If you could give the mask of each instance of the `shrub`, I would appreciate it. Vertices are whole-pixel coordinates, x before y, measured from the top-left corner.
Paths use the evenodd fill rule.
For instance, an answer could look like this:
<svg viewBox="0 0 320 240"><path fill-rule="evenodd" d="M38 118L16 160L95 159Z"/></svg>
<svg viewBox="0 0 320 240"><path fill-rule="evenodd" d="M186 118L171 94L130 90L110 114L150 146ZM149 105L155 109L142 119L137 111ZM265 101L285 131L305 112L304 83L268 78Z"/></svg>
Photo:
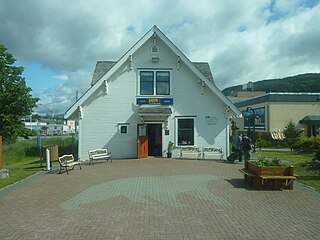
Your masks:
<svg viewBox="0 0 320 240"><path fill-rule="evenodd" d="M260 148L264 148L262 147L266 148L271 147L271 142L263 138L262 134L259 134L258 132L256 142L256 147Z"/></svg>
<svg viewBox="0 0 320 240"><path fill-rule="evenodd" d="M284 166L284 165L279 158L268 159L267 157L259 157L256 161L252 161L255 165L260 166Z"/></svg>
<svg viewBox="0 0 320 240"><path fill-rule="evenodd" d="M298 128L297 127L293 122L294 121L288 121L290 122L286 125L284 130L283 131L284 136L285 134L285 139L284 139L286 143L290 148L292 151L294 147L299 140L300 136L302 132L302 130Z"/></svg>
<svg viewBox="0 0 320 240"><path fill-rule="evenodd" d="M317 136L311 137L301 137L294 146L294 149L302 151L306 151L313 152L319 150L320 150L320 137L318 134Z"/></svg>

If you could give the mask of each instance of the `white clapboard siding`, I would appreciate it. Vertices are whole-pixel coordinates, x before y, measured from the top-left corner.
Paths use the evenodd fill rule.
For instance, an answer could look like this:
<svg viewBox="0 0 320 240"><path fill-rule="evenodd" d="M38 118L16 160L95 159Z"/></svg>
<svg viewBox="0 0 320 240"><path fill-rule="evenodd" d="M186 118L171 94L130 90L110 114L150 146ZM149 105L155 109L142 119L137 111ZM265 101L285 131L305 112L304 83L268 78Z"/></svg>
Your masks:
<svg viewBox="0 0 320 240"><path fill-rule="evenodd" d="M156 40L159 47L159 62L154 64L151 60L152 56L150 50L154 40L151 38L142 45L132 56L132 61L131 65L127 62L122 65L110 78L106 79L108 83L108 93L106 93L104 84L82 104L83 112L83 117L80 121L79 144L79 155L82 160L88 159L88 149L105 148L112 152L112 158L135 158L137 155L137 125L140 121L138 114L139 106L136 105L138 78L138 70L143 68L158 69L170 69L172 74L171 79L171 96L164 97L173 97L172 114L169 118L169 136L163 136L163 154L165 154L166 147L169 140L174 141L174 136L176 129L176 121L177 117L190 116L195 116L196 129L195 138L196 145L200 147L213 147L222 148L225 153L226 149L226 129L227 125L226 121L225 104L205 85L202 95L202 86L198 77L189 69L185 63L181 62L177 70L177 57L160 39ZM118 123L126 123L129 127L129 134L119 134L118 129ZM206 120L207 116L215 117L215 125L209 124Z"/></svg>

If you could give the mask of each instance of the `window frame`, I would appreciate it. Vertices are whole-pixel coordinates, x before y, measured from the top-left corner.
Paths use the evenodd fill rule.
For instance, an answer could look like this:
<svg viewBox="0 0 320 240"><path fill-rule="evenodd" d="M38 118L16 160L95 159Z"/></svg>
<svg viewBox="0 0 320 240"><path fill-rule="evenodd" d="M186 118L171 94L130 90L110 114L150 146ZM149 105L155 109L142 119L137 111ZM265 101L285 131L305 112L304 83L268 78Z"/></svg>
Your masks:
<svg viewBox="0 0 320 240"><path fill-rule="evenodd" d="M172 94L172 86L171 88L172 80L172 70L170 69L139 69L138 72L137 96L171 96ZM153 93L151 94L141 94L141 72L153 72ZM169 93L167 94L157 94L158 88L157 89L158 84L156 83L161 82L166 82L164 81L157 81L157 73L161 73L162 72L168 72L169 74L169 82L168 87Z"/></svg>
<svg viewBox="0 0 320 240"><path fill-rule="evenodd" d="M129 133L129 124L127 123L119 123L118 126L118 133L121 135L128 135ZM126 128L126 132L122 132L122 128L125 127Z"/></svg>
<svg viewBox="0 0 320 240"><path fill-rule="evenodd" d="M196 129L196 117L194 116L188 116L184 117L176 117L175 126L176 124L175 133L175 138L176 146L180 147L197 146ZM193 145L188 144L184 145L183 143L183 145L179 143L179 120L184 120L187 119L192 119L193 121Z"/></svg>

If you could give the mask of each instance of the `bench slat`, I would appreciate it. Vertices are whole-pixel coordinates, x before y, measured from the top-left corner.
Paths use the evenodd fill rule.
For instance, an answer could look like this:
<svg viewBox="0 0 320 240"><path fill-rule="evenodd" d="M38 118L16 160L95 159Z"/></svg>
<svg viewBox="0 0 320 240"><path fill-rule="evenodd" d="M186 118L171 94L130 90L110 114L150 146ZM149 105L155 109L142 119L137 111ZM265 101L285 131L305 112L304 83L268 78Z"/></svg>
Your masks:
<svg viewBox="0 0 320 240"><path fill-rule="evenodd" d="M261 177L259 178L266 179L281 179L279 180L284 179L296 179L296 177L294 176L284 176L268 175L263 175L258 177Z"/></svg>

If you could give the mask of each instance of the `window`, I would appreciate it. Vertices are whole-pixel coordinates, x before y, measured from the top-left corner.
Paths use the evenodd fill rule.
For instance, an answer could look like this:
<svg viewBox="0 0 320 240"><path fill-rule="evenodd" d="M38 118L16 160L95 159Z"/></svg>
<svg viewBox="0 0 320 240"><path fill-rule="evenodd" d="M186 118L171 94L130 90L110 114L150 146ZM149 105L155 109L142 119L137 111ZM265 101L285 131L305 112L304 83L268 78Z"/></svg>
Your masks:
<svg viewBox="0 0 320 240"><path fill-rule="evenodd" d="M170 93L170 73L166 71L167 72L162 71L164 72L156 72L156 95L169 95Z"/></svg>
<svg viewBox="0 0 320 240"><path fill-rule="evenodd" d="M120 129L120 133L123 134L127 134L128 130L127 132L128 128L127 126L121 126Z"/></svg>
<svg viewBox="0 0 320 240"><path fill-rule="evenodd" d="M265 128L265 109L263 106L262 108L258 108L251 110L246 111L246 110L243 111L244 121L244 127L247 128L253 128L253 127L262 129Z"/></svg>
<svg viewBox="0 0 320 240"><path fill-rule="evenodd" d="M118 124L118 128L119 134L129 134L129 124Z"/></svg>
<svg viewBox="0 0 320 240"><path fill-rule="evenodd" d="M154 72L150 71L141 71L140 74L140 94L143 95L153 95L154 91Z"/></svg>
<svg viewBox="0 0 320 240"><path fill-rule="evenodd" d="M194 145L194 119L192 118L182 118L177 120L177 127L178 131L177 135L178 139L178 144L179 146L188 145Z"/></svg>
<svg viewBox="0 0 320 240"><path fill-rule="evenodd" d="M139 81L140 91L139 95L170 95L170 71L157 70L152 70L148 71L140 71L139 76L140 77Z"/></svg>

